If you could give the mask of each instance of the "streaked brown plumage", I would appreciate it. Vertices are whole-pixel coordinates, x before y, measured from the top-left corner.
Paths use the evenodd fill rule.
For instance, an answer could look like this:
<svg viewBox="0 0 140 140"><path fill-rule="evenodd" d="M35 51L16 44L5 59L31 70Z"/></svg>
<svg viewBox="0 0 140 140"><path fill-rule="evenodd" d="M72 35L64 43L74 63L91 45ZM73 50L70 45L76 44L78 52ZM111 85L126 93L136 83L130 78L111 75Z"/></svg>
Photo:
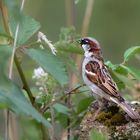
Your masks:
<svg viewBox="0 0 140 140"><path fill-rule="evenodd" d="M82 38L79 43L80 43L85 52L85 57L83 61L82 67L82 71L83 79L85 83L92 91L96 96L98 100L103 99L114 102L122 108L132 119L136 120L140 119L140 115L135 111L134 112L130 105L128 105L124 98L121 96L118 90L118 88L116 84L112 78L107 68L104 64L104 60L103 59L101 50L100 45L94 38L88 37L84 37L86 38Z"/></svg>

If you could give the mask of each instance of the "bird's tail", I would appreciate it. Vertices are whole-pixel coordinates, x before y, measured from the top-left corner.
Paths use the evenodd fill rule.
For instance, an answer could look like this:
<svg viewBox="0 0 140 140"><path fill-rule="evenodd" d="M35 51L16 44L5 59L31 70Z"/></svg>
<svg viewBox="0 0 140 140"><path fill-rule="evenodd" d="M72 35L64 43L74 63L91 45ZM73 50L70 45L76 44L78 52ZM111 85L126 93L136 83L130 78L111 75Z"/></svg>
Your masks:
<svg viewBox="0 0 140 140"><path fill-rule="evenodd" d="M117 100L116 101L113 97L113 101L117 103L130 117L134 120L140 120L140 116L138 112L134 111L131 106L127 103L125 102L127 101L123 101L121 102Z"/></svg>
<svg viewBox="0 0 140 140"><path fill-rule="evenodd" d="M120 107L134 120L140 120L140 114L139 116L138 112L134 111L130 105L128 105L125 101L120 103L119 102Z"/></svg>

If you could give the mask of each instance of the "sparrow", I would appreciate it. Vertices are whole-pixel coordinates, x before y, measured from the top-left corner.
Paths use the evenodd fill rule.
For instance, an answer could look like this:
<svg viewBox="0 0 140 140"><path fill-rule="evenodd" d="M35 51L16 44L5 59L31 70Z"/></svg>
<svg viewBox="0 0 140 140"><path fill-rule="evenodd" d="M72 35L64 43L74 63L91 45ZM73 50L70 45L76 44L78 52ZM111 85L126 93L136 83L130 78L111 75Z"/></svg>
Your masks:
<svg viewBox="0 0 140 140"><path fill-rule="evenodd" d="M82 76L85 83L89 88L92 92L93 95L95 95L96 99L99 103L99 105L103 103L101 102L104 100L111 102L113 102L119 106L134 120L138 120L140 119L140 115L135 111L132 108L127 102L121 95L116 84L112 78L109 71L107 67L105 66L101 49L99 42L95 39L91 37L85 37L83 38L82 38L78 41L83 49L84 51L84 59L82 65Z"/></svg>

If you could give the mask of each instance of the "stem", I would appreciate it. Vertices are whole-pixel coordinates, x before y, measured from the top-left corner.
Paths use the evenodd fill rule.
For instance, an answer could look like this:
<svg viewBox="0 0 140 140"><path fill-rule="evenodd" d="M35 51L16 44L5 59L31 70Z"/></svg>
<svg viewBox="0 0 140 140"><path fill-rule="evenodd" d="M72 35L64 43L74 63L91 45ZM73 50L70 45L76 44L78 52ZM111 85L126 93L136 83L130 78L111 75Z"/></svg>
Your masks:
<svg viewBox="0 0 140 140"><path fill-rule="evenodd" d="M76 15L75 12L75 7L74 0L65 0L65 6L66 18L67 26L74 26L76 21L75 18L76 20L75 15ZM75 73L74 75L73 73L68 76L70 77L69 88L71 88L75 83L73 81L74 78L72 77L75 77ZM68 128L67 131L67 140L70 140L70 136L71 138L70 133L70 128ZM69 107L70 105L70 94L69 96L65 101L65 102ZM70 123L70 118L68 118L67 121L67 125L71 124ZM72 57L74 58L76 56L73 55Z"/></svg>
<svg viewBox="0 0 140 140"><path fill-rule="evenodd" d="M13 62L15 58L15 62L18 70L21 77L21 79L27 92L32 104L34 103L34 99L29 88L23 73L19 63L15 54L16 45L17 41L17 39L19 28L19 22L16 29L16 30L14 42L12 53L11 61L10 65L9 74L9 79L12 79L12 76ZM2 3L4 2L0 1L0 9L2 14L2 18L4 26L5 31L7 32L9 36L11 36L9 27L8 22L9 18L8 20L8 14L7 7ZM5 114L6 114L5 129L5 140L8 140L9 138L9 113L10 113L8 109ZM24 10L23 9L24 4L25 0L22 0L21 8L20 11ZM11 41L10 43L12 43Z"/></svg>
<svg viewBox="0 0 140 140"><path fill-rule="evenodd" d="M33 106L34 106L34 98L30 89L27 82L21 67L17 58L16 53L14 59L14 60L18 71L21 79L24 86L23 88L27 91L28 96Z"/></svg>
<svg viewBox="0 0 140 140"><path fill-rule="evenodd" d="M75 11L75 5L73 0L65 0L65 8L66 18L66 22L67 26L71 26L75 25L75 21L76 23L75 19L76 21L75 14L76 16Z"/></svg>
<svg viewBox="0 0 140 140"><path fill-rule="evenodd" d="M65 0L65 6L66 20L66 24L68 27L71 26L75 26L76 22L76 13L74 0ZM76 75L74 73L70 73L69 78L70 76L69 88L73 87L75 84L73 81L75 80ZM75 59L76 57L76 55L71 55L71 57Z"/></svg>
<svg viewBox="0 0 140 140"><path fill-rule="evenodd" d="M8 140L9 138L9 110L7 110L9 109L5 110L4 115L5 113L5 140Z"/></svg>
<svg viewBox="0 0 140 140"><path fill-rule="evenodd" d="M10 35L10 31L8 23L8 14L7 7L2 3L4 2L0 1L0 8L2 16L4 28L5 30L8 34L9 35Z"/></svg>
<svg viewBox="0 0 140 140"><path fill-rule="evenodd" d="M83 22L81 34L83 36L87 36L87 35L89 28L89 24L91 20L91 17L93 9L94 0L88 0L87 3L86 10L85 11L85 15L83 19ZM82 56L81 58L81 56L77 56L76 61L77 67L80 72L81 65ZM73 82L74 83L78 82L77 81L77 79L75 76Z"/></svg>
<svg viewBox="0 0 140 140"><path fill-rule="evenodd" d="M2 16L3 23L5 31L9 34L7 35L10 35L10 31L8 23L8 14L7 7L2 3L4 2L0 1L0 8ZM5 140L8 140L9 138L9 113L10 113L8 109L5 111Z"/></svg>
<svg viewBox="0 0 140 140"><path fill-rule="evenodd" d="M93 9L94 0L88 0L87 3L85 14L83 21L82 29L82 33L81 31L82 36L86 36L88 32L89 28L89 24L90 22Z"/></svg>
<svg viewBox="0 0 140 140"><path fill-rule="evenodd" d="M64 136L65 137L67 129L71 128L77 121L77 119L75 120L68 125L63 132L61 136L61 138L62 140Z"/></svg>
<svg viewBox="0 0 140 140"><path fill-rule="evenodd" d="M75 94L76 91L80 88L86 85L84 84L82 85L81 85L69 91L67 91L66 90L65 95L62 96L54 101L50 103L42 109L39 111L42 113L46 112L47 109L51 107L49 106L53 106L52 105L65 99L69 96L73 94ZM82 92L77 92L80 93ZM85 91L84 90L84 92L85 92Z"/></svg>
<svg viewBox="0 0 140 140"><path fill-rule="evenodd" d="M33 106L34 102L34 97L33 97L29 87L26 80L20 65L16 56L16 54L14 59L19 73L22 81L24 85L25 90L26 90L30 100ZM6 7L2 2L1 0L0 2L0 7L2 15L3 22L6 33L7 32L11 37L10 32L10 31L8 23L8 12ZM12 55L13 53L12 57L13 57L15 53L15 49L17 40L17 37L19 29L19 22L16 29L16 30L14 42L15 43L14 45ZM13 60L12 60L13 58L11 58L11 59L11 63L9 73L9 77L11 80L12 76L13 62ZM23 9L25 0L23 0L21 6L20 11L24 10ZM8 112L7 114L9 114Z"/></svg>
<svg viewBox="0 0 140 140"><path fill-rule="evenodd" d="M42 139L40 140L48 140L48 136L46 135L46 131L44 126L41 122L40 127L42 135Z"/></svg>
<svg viewBox="0 0 140 140"><path fill-rule="evenodd" d="M68 99L67 97L65 101L67 104L68 108L72 107L71 106L71 102L70 98L71 100L71 95L69 93ZM71 128L67 128L67 139L70 140L71 136ZM70 116L67 120L67 126L69 126L71 122Z"/></svg>
<svg viewBox="0 0 140 140"><path fill-rule="evenodd" d="M55 126L55 125L54 121L55 123L54 116L54 111L51 105L50 109L51 117L51 125L52 123L51 132L51 140L55 140L56 139L55 136L55 128L54 130Z"/></svg>
<svg viewBox="0 0 140 140"><path fill-rule="evenodd" d="M25 90L26 90L30 100L33 106L34 102L34 97L33 97L29 87L26 80L20 65L18 61L17 56L15 54L16 47L18 35L19 29L19 24L18 22L15 33L14 42L13 46L11 59L9 73L9 79L12 79L12 75L13 67L14 59L16 64L16 65L22 81L24 85ZM4 8L2 8L3 6L1 1L0 6L1 4L1 10L5 10L3 11L2 11L4 26L6 31L10 34L10 30L8 24L8 14L7 9L4 5ZM25 0L22 0L20 11L21 13L22 11L24 6Z"/></svg>
<svg viewBox="0 0 140 140"><path fill-rule="evenodd" d="M14 57L17 44L18 35L19 31L19 26L20 26L18 21L16 28L14 39L13 47L12 50L12 54L10 64L9 75L9 79L12 79L12 73L13 69ZM25 0L22 0L20 11L21 12L22 12L24 5Z"/></svg>

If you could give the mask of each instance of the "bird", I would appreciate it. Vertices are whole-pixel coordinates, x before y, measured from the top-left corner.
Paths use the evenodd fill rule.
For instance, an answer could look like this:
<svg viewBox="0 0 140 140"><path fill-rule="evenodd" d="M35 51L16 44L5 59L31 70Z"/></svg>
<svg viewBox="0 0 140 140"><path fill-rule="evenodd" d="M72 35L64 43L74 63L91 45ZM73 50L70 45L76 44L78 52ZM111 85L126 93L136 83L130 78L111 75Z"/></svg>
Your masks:
<svg viewBox="0 0 140 140"><path fill-rule="evenodd" d="M95 38L89 37L84 37L78 40L79 45L80 44L84 51L84 58L82 64L82 75L84 83L87 85L92 92L92 95L94 95L100 106L104 106L104 105L103 101L112 102L116 104L124 110L132 120L140 120L140 116L138 112L134 111L134 110L128 103L121 95L115 82L111 76L110 72L109 71L104 62L103 56L102 54L102 50L99 43Z"/></svg>

